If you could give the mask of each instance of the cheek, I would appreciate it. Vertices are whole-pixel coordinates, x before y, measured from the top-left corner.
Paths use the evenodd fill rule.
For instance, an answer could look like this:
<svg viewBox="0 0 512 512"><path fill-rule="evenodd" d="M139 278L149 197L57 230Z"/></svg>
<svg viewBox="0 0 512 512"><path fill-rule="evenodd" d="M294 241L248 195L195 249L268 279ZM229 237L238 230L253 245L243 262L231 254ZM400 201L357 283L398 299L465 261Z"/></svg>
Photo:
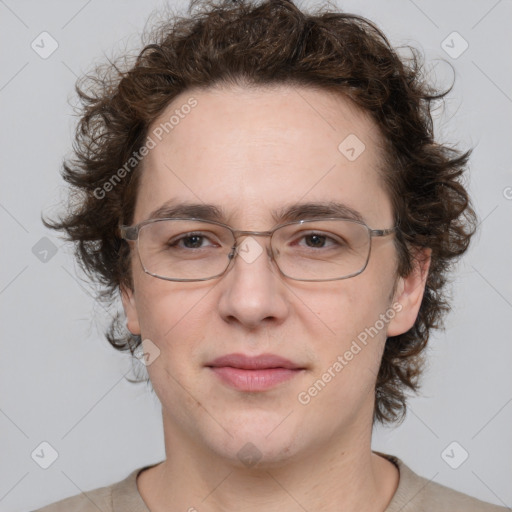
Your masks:
<svg viewBox="0 0 512 512"><path fill-rule="evenodd" d="M195 370L204 354L206 345L210 345L215 342L211 326L215 316L216 304L211 284L199 283L188 283L168 282L148 276L140 280L137 297L137 307L141 332L143 339L150 339L159 349L166 366L176 376L185 374ZM151 376L151 367L147 368Z"/></svg>
<svg viewBox="0 0 512 512"><path fill-rule="evenodd" d="M295 293L301 301L302 323L316 333L314 339L335 342L338 348L355 337L361 332L375 324L381 314L385 312L389 306L388 296L391 290L391 284L388 282L364 273L358 276L338 282L324 283L322 290L315 290L314 288L302 289Z"/></svg>
<svg viewBox="0 0 512 512"><path fill-rule="evenodd" d="M302 291L303 300L310 308L308 320L304 317L301 324L308 332L303 331L313 352L317 358L313 373L301 389L298 398L301 407L307 402L303 413L310 415L312 422L316 422L318 418L337 417L341 414L346 416L344 421L355 420L358 411L367 404L369 408L373 402L374 387L386 338L386 322L382 321L380 315L385 314L388 307L387 297L390 290L381 282L372 281L372 276L364 273L315 294L307 290Z"/></svg>
<svg viewBox="0 0 512 512"><path fill-rule="evenodd" d="M179 406L176 410L198 407L196 401L182 390L185 383L195 380L199 368L200 354L208 334L208 322L207 310L215 306L211 302L206 289L183 288L183 284L162 282L151 283L139 292L137 305L142 338L151 340L158 348L158 356L147 368L150 379L157 395L163 403L169 403Z"/></svg>
<svg viewBox="0 0 512 512"><path fill-rule="evenodd" d="M331 285L329 289L324 289L316 295L309 290L302 291L303 300L310 308L308 319L303 318L302 325L307 330L306 337L316 357L314 373L308 381L307 386L313 386L302 390L308 397L317 396L315 409L339 411L340 406L346 407L346 411L359 409L366 400L372 400L372 393L386 339L386 325L390 322L381 320L381 316L388 308L389 283L378 282L373 275L364 273L351 279Z"/></svg>

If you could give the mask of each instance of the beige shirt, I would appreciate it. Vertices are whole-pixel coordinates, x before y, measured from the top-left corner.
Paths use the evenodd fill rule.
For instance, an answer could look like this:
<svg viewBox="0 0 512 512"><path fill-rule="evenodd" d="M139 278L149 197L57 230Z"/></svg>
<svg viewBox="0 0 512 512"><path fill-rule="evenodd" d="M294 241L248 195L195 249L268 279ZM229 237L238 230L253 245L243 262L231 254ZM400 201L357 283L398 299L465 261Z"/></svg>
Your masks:
<svg viewBox="0 0 512 512"><path fill-rule="evenodd" d="M400 475L398 487L390 503L385 512L503 512L510 509L490 504L426 479L416 474L397 457L379 452L375 452L391 461L398 467ZM136 480L138 474L145 469L152 466L146 466L135 470L125 479L115 484L86 492L76 496L70 497L49 505L33 512L150 512L138 491Z"/></svg>

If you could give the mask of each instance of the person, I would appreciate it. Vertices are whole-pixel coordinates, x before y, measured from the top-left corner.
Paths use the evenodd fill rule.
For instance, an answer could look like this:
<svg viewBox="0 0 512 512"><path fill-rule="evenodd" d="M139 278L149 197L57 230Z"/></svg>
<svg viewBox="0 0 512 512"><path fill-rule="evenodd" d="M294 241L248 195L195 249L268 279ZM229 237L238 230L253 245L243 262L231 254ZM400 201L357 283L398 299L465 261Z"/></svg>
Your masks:
<svg viewBox="0 0 512 512"><path fill-rule="evenodd" d="M446 95L423 78L421 54L412 48L410 58L400 57L376 25L362 17L332 10L304 11L290 0L193 2L188 14L164 23L126 71L115 65L76 88L84 105L76 136L75 159L64 163L64 178L74 189L72 208L57 220L43 220L48 227L64 231L75 244L78 262L104 286L103 294L113 300L120 296L124 310L105 333L111 345L142 359L162 408L166 457L160 463L133 470L125 480L42 507L39 512L79 511L132 512L247 510L284 511L491 511L505 510L416 475L399 457L371 450L373 425L400 423L406 412L406 392L418 390L429 334L440 325L448 306L445 287L451 266L467 249L476 228L476 215L462 180L470 154L442 144L434 138L431 108Z"/></svg>

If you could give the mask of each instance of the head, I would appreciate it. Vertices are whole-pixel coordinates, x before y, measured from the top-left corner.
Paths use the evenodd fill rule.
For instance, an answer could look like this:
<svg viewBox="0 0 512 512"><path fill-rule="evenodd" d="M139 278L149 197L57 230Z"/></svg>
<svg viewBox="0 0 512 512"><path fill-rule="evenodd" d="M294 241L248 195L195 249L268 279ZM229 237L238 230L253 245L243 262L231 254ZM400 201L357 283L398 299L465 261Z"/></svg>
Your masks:
<svg viewBox="0 0 512 512"><path fill-rule="evenodd" d="M425 81L419 55L412 49L410 59L400 58L381 32L368 20L344 13L326 12L306 13L287 0L253 3L248 1L200 4L187 18L175 19L154 31L153 40L124 71L115 66L97 72L90 83L76 86L84 107L77 133L76 159L64 163L64 177L78 192L67 216L44 224L65 231L77 245L77 257L89 275L105 286L101 297L109 302L121 298L125 312L114 321L106 337L116 349L134 351L148 338L161 352L147 370L162 405L169 426L204 441L209 448L233 454L248 440L263 450L269 459L313 449L320 440L404 418L407 392L417 390L424 361L423 352L432 329L440 327L448 306L445 289L453 262L465 252L476 225L475 214L461 179L470 152L461 153L434 140L431 107L444 96ZM249 262L238 253L225 274L212 280L189 282L167 281L145 273L134 243L122 238L119 225L137 225L171 202L173 206L193 203L216 206L217 220L237 230L268 231L283 221L282 213L293 205L310 203L301 219L321 212L317 204L341 203L357 212L371 229L397 228L387 236L372 238L370 256L365 271L350 278L318 282L297 281L282 275L273 260L269 238L254 237L248 247L262 252ZM231 353L259 354L274 353L301 367L301 373L275 388L261 393L241 392L223 384L207 365L216 358Z"/></svg>

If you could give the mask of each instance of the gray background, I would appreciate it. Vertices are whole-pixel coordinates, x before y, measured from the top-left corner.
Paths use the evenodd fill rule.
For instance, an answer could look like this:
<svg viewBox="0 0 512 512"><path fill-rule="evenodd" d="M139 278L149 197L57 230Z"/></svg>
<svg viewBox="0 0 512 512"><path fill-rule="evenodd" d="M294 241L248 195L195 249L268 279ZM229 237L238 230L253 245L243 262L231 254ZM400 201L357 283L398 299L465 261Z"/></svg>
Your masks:
<svg viewBox="0 0 512 512"><path fill-rule="evenodd" d="M2 241L0 280L2 347L0 362L0 511L28 511L65 497L121 480L136 467L162 460L164 453L159 403L144 384L132 385L123 378L132 375L129 358L113 350L101 334L110 317L93 299L91 288L82 280L67 245L40 224L40 211L55 212L66 191L59 174L62 157L69 155L75 121L70 103L74 103L75 78L126 45L137 48L148 15L163 2L31 1L0 0L0 97L1 163L0 214ZM457 83L436 123L444 139L475 147L471 163L471 189L481 222L479 234L456 271L453 287L453 311L447 318L447 332L434 334L429 350L430 361L420 396L411 398L408 417L400 427L376 430L373 448L400 456L411 468L427 478L491 502L512 507L512 371L511 320L512 316L511 237L512 192L511 155L512 72L510 66L512 3L506 0L458 1L338 1L341 8L361 14L375 21L395 44L413 43L424 51L439 83L446 83L453 74L441 57L453 64ZM30 455L45 440L58 452L58 459L47 469L42 469ZM58 42L58 49L44 60L30 45L45 30ZM455 30L470 44L467 50L456 58L447 54L441 45ZM463 49L463 40L451 37L447 41L453 55ZM465 449L470 457L456 469L449 467L460 461ZM54 245L57 253L43 253Z"/></svg>

